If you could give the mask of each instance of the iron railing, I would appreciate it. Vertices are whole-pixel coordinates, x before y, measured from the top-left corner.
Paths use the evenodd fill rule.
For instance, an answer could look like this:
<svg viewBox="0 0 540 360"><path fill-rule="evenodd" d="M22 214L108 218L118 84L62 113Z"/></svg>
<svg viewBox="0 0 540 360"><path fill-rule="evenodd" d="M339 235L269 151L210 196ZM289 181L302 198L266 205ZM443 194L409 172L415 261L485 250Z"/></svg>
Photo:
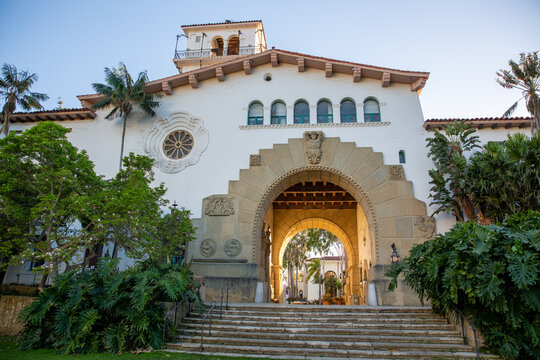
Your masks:
<svg viewBox="0 0 540 360"><path fill-rule="evenodd" d="M200 351L202 352L204 349L203 345L204 333L204 327L205 323L209 318L209 331L208 336L211 336L212 320L212 314L217 304L218 303L214 303L203 317L202 319L201 332L201 336ZM222 319L223 301L224 296L226 292L226 309L229 310L229 290L232 285L232 282L229 282L226 289L221 289L220 313L220 319Z"/></svg>
<svg viewBox="0 0 540 360"><path fill-rule="evenodd" d="M464 323L464 319L468 322L472 329L474 337L475 347L477 355L477 359L480 359L480 355L479 353L477 337L475 323L474 325L474 321L472 318L470 319L466 317L464 313L459 310L455 304L450 303L450 306L454 312L458 314L460 318L461 328L464 344L468 345L468 340L466 335Z"/></svg>
<svg viewBox="0 0 540 360"><path fill-rule="evenodd" d="M172 327L176 327L177 323L177 311L179 307L185 303L188 299L189 298L184 298L182 301L173 303L175 304L173 308L165 313L164 317L163 334L163 343L165 343L165 340L167 336L167 329L168 331L167 323L167 319L170 315L174 313L174 320L172 326ZM192 311L191 310L192 302L193 301L189 300L189 305L188 312Z"/></svg>
<svg viewBox="0 0 540 360"><path fill-rule="evenodd" d="M203 58L220 57L228 56L247 55L251 55L259 53L264 51L261 47L249 46L243 46L238 48L222 49L215 48L205 49L198 49L190 50L192 49L176 51L174 57L176 59Z"/></svg>

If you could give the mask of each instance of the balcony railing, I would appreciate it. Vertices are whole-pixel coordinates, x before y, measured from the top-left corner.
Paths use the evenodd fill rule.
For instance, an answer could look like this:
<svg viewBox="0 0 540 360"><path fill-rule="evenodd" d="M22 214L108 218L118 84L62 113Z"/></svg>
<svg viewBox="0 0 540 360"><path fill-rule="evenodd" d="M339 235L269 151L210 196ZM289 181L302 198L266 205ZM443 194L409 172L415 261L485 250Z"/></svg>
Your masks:
<svg viewBox="0 0 540 360"><path fill-rule="evenodd" d="M321 114L317 115L317 123L332 123L333 121L333 114Z"/></svg>
<svg viewBox="0 0 540 360"><path fill-rule="evenodd" d="M176 51L174 58L177 59L205 58L222 57L227 56L246 55L250 55L259 53L263 51L262 47L248 46L244 46L244 47L224 49L216 48L206 49L186 50Z"/></svg>

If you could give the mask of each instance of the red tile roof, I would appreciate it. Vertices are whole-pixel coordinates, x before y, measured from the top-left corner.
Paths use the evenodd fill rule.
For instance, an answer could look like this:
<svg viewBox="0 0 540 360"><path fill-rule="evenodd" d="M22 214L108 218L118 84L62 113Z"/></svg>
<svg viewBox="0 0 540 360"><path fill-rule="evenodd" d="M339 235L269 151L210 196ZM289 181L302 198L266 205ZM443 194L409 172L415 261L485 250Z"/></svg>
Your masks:
<svg viewBox="0 0 540 360"><path fill-rule="evenodd" d="M262 20L257 20L237 21L228 21L227 19L227 21L219 23L210 23L200 24L182 25L181 28L188 27L207 26L216 25L220 25L237 24L248 23L261 22L262 24Z"/></svg>
<svg viewBox="0 0 540 360"><path fill-rule="evenodd" d="M92 109L86 108L70 108L66 109L46 110L30 112L15 112L10 117L10 121L13 123L19 123L41 121L54 121L77 120L90 120L95 118L96 114Z"/></svg>
<svg viewBox="0 0 540 360"><path fill-rule="evenodd" d="M517 127L522 128L526 127L530 127L532 117L510 117L506 118L500 117L487 117L485 118L451 118L431 119L425 120L423 127L427 130L434 128L440 128L444 125L456 121L463 121L467 123L471 124L472 127L480 129L487 127L493 128L502 127L506 128Z"/></svg>

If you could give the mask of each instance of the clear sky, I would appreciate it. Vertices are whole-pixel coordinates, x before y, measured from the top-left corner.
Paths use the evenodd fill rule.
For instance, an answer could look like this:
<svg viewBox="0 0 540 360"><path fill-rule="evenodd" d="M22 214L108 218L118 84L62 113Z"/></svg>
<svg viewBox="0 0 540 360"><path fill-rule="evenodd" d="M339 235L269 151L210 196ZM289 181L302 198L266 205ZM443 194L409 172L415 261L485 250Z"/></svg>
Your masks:
<svg viewBox="0 0 540 360"><path fill-rule="evenodd" d="M508 59L518 60L520 53L540 50L540 0L446 1L385 0L373 1L238 1L94 0L90 1L68 0L0 0L0 63L9 63L38 74L40 79L32 90L47 93L51 98L44 105L47 110L57 106L58 97L62 98L65 107L81 107L75 95L92 93L91 82L104 82L103 69L123 61L133 75L146 69L151 80L178 73L172 62L176 38L184 24L262 19L269 47L366 64L406 70L427 71L432 73L420 96L425 118L499 116L522 95L516 90L506 90L496 83L496 70L507 67ZM528 115L522 105L514 115Z"/></svg>

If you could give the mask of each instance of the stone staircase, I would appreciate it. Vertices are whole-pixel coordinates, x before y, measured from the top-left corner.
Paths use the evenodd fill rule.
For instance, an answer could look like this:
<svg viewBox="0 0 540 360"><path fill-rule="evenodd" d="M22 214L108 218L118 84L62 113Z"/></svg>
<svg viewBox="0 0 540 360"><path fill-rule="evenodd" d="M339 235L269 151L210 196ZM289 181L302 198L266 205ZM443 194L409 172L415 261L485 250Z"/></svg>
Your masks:
<svg viewBox="0 0 540 360"><path fill-rule="evenodd" d="M220 320L218 305L213 315L211 336L208 332L208 325L205 324L203 353L211 354L289 359L472 359L477 357L473 345L464 345L459 332L442 317L432 313L430 308L416 307L325 306L259 304L235 304L224 310ZM200 352L202 316L196 313L190 313L183 320L175 341L167 344L167 350L186 352ZM498 359L494 355L481 354L483 359Z"/></svg>

